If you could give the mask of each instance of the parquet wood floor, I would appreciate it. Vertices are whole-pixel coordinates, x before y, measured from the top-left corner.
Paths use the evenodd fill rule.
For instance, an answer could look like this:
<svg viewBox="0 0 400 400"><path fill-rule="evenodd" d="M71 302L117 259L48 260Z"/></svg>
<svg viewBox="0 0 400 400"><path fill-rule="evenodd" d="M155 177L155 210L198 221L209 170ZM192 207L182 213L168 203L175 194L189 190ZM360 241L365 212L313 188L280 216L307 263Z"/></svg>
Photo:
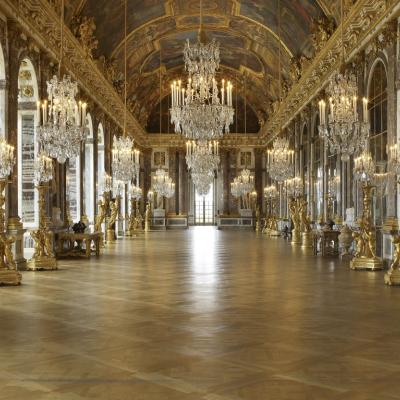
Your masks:
<svg viewBox="0 0 400 400"><path fill-rule="evenodd" d="M52 272L24 272L22 287L0 287L0 400L80 400L84 399L135 400L387 400L400 399L400 288L388 288L383 283L383 272L354 272L337 260L312 256L280 239L268 239L251 232L216 231L212 226L181 232L154 232L131 239L126 238L107 248L101 258L86 261L64 260L60 262L60 270Z"/></svg>

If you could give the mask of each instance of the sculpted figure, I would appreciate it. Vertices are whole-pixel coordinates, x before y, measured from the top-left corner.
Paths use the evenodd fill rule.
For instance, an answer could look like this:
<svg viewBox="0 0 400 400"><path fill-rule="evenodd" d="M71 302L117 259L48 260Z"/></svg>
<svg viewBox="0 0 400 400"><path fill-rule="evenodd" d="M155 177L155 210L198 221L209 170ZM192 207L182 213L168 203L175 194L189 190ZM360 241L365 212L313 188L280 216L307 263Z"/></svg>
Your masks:
<svg viewBox="0 0 400 400"><path fill-rule="evenodd" d="M354 257L357 258L361 257L364 252L365 245L364 240L361 233L356 231L354 231L352 235L356 243L356 248L355 252Z"/></svg>
<svg viewBox="0 0 400 400"><path fill-rule="evenodd" d="M104 202L101 200L99 200L98 203L98 215L96 216L96 220L95 224L94 229L95 232L99 232L102 230L101 226L105 218L106 214L106 209L105 202Z"/></svg>
<svg viewBox="0 0 400 400"><path fill-rule="evenodd" d="M116 226L115 225L118 215L118 199L114 201L111 201L110 204L110 210L111 210L110 214L110 218L108 224L108 229L112 229Z"/></svg>
<svg viewBox="0 0 400 400"><path fill-rule="evenodd" d="M49 256L50 257L54 257L53 248L52 233L46 229L40 228L42 229L35 230L30 232L31 236L35 241L33 258L37 258Z"/></svg>
<svg viewBox="0 0 400 400"><path fill-rule="evenodd" d="M301 199L303 200L300 200L300 207L299 211L301 219L302 231L305 232L310 232L311 230L311 226L309 218L307 214L307 207L308 203L305 199Z"/></svg>
<svg viewBox="0 0 400 400"><path fill-rule="evenodd" d="M392 235L392 241L394 248L394 250L393 261L390 267L391 270L398 269L400 266L400 235L396 234Z"/></svg>
<svg viewBox="0 0 400 400"><path fill-rule="evenodd" d="M0 267L6 268L7 267L10 269L15 269L16 267L14 257L11 248L12 242L13 244L15 240L16 239L12 237L8 237L4 234L0 234L0 254L1 258L0 263Z"/></svg>

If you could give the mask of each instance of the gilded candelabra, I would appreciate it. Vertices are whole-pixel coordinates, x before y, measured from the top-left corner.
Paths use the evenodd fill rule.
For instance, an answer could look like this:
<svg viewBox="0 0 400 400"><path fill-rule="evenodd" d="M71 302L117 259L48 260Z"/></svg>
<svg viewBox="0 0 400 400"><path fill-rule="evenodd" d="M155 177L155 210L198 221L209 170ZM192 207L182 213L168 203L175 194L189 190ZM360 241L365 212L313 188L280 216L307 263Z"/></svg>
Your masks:
<svg viewBox="0 0 400 400"><path fill-rule="evenodd" d="M150 205L148 202L146 206L145 219L145 232L146 232L150 231L150 227L151 221L150 222L151 214L151 210Z"/></svg>
<svg viewBox="0 0 400 400"><path fill-rule="evenodd" d="M110 210L110 215L107 226L106 236L106 240L108 243L117 241L116 240L116 223L119 213L119 204L120 198L118 195L114 201L110 200L109 204Z"/></svg>
<svg viewBox="0 0 400 400"><path fill-rule="evenodd" d="M265 233L269 236L280 236L280 233L278 229L278 223L275 210L276 210L276 198L272 197L268 199L269 212L267 218L265 219L265 223L262 232Z"/></svg>
<svg viewBox="0 0 400 400"><path fill-rule="evenodd" d="M48 185L39 183L36 187L39 194L39 198L38 202L39 206L39 228L30 232L30 233L35 242L33 255L27 264L29 270L57 270L57 262L53 250L53 233L49 230L45 210L45 196Z"/></svg>
<svg viewBox="0 0 400 400"><path fill-rule="evenodd" d="M5 200L4 191L7 183L7 179L0 179L0 285L20 285L22 277L20 273L16 269L16 265L12 251L11 247L15 240L15 238L6 235L5 228L5 210L4 212Z"/></svg>
<svg viewBox="0 0 400 400"><path fill-rule="evenodd" d="M302 248L309 248L313 247L313 235L309 215L307 214L308 202L304 197L299 197L298 204L301 223L301 232L302 244Z"/></svg>
<svg viewBox="0 0 400 400"><path fill-rule="evenodd" d="M136 202L137 202L135 198L131 197L130 201L131 205L131 208L128 223L128 227L127 236L135 236L136 233L138 229L138 222L136 212L137 211Z"/></svg>
<svg viewBox="0 0 400 400"><path fill-rule="evenodd" d="M365 182L362 189L363 191L363 211L362 216L359 222L360 228L358 231L353 231L353 238L356 243L356 248L354 256L350 263L350 268L356 270L378 270L383 269L383 264L381 259L376 256L376 236L372 221L372 217L371 206L373 186L369 182Z"/></svg>
<svg viewBox="0 0 400 400"><path fill-rule="evenodd" d="M290 200L289 207L290 217L293 223L292 237L291 242L293 245L297 245L302 243L301 230L301 213L300 215L301 209L301 198L302 197L298 196L296 197L292 197Z"/></svg>
<svg viewBox="0 0 400 400"><path fill-rule="evenodd" d="M259 206L256 206L255 219L255 229L256 233L259 233L261 230L261 218Z"/></svg>
<svg viewBox="0 0 400 400"><path fill-rule="evenodd" d="M104 197L104 200L99 199L98 204L98 213L96 217L94 228L95 233L96 232L100 232L101 234L100 242L102 247L104 247L104 233L102 227L102 225L105 220L107 212L106 204L106 200Z"/></svg>
<svg viewBox="0 0 400 400"><path fill-rule="evenodd" d="M386 284L391 286L394 285L400 285L400 235L398 234L392 234L392 241L394 249L394 254L392 263L389 270L388 271L385 275L384 280Z"/></svg>
<svg viewBox="0 0 400 400"><path fill-rule="evenodd" d="M139 205L139 201L137 201L136 204L136 216L137 230L138 232L142 232L143 230L143 217L141 213L140 212Z"/></svg>

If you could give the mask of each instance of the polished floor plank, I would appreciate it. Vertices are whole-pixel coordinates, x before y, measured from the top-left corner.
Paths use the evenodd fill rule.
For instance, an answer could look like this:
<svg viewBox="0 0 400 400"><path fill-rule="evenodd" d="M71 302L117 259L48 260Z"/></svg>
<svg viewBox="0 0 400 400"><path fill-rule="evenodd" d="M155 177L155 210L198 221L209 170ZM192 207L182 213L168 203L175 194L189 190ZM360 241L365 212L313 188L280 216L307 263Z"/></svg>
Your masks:
<svg viewBox="0 0 400 400"><path fill-rule="evenodd" d="M154 232L122 240L106 248L101 258L82 261L64 260L60 262L60 270L51 272L24 272L22 287L0 287L0 399L76 400L89 399L255 400L259 399L400 400L400 362L398 356L400 345L400 325L397 318L400 310L400 290L383 285L383 272L354 272L336 259L315 257L281 239L270 239L252 232L218 231L211 227L197 227L188 231Z"/></svg>

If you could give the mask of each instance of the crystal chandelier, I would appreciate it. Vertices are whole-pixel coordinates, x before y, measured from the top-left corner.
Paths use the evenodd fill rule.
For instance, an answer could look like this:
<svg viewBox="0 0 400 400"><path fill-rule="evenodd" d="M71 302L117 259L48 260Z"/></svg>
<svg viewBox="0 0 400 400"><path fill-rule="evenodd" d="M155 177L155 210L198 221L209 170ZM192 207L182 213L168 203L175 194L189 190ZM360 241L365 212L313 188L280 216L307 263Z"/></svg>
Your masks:
<svg viewBox="0 0 400 400"><path fill-rule="evenodd" d="M37 117L38 125L37 129L38 139L44 152L49 156L57 159L58 163L65 163L66 159L76 157L80 154L80 150L81 142L85 140L87 134L87 130L85 126L86 118L86 104L76 100L78 89L77 83L72 81L70 75L64 75L61 80L61 69L63 53L64 15L64 0L63 0L61 6L60 30L61 34L61 41L59 67L59 77L55 76L47 83L47 87L48 99L41 102L37 101Z"/></svg>
<svg viewBox="0 0 400 400"><path fill-rule="evenodd" d="M114 135L113 143L112 156L112 167L113 175L115 179L128 183L138 175L139 171L139 151L133 148L134 140L129 137L123 136L118 138Z"/></svg>
<svg viewBox="0 0 400 400"><path fill-rule="evenodd" d="M267 200L274 199L278 196L278 191L275 185L271 185L264 188L264 196Z"/></svg>
<svg viewBox="0 0 400 400"><path fill-rule="evenodd" d="M329 108L328 122L326 119L326 103L323 99L319 103L320 122L319 131L320 135L326 139L332 154L341 154L342 161L348 161L350 156L364 148L368 140L370 126L368 120L367 99L363 98L363 118L360 122L357 109L358 105L357 92L358 91L356 78L353 74L347 73L337 73L330 81L327 88Z"/></svg>
<svg viewBox="0 0 400 400"><path fill-rule="evenodd" d="M103 192L111 192L113 187L112 176L111 176L106 173L104 174L103 183Z"/></svg>
<svg viewBox="0 0 400 400"><path fill-rule="evenodd" d="M186 144L186 161L189 169L194 173L200 174L201 173L208 173L213 171L217 169L220 161L219 152L219 146L217 141L211 141L201 140L196 143L196 141L188 141Z"/></svg>
<svg viewBox="0 0 400 400"><path fill-rule="evenodd" d="M127 0L125 0L124 3L124 120L123 133L122 137L116 137L115 134L113 139L112 160L112 170L114 179L124 182L126 184L132 181L139 173L140 168L139 159L139 151L134 148L134 141L131 137L127 136Z"/></svg>
<svg viewBox="0 0 400 400"><path fill-rule="evenodd" d="M220 138L225 133L229 133L229 125L233 123L234 110L232 104L232 84L222 79L220 89L215 78L216 72L219 68L220 58L219 44L215 39L208 43L205 43L202 27L202 6L200 1L200 26L197 44L191 45L187 39L184 50L184 56L185 68L188 74L186 89L180 80L174 81L171 87L172 105L170 110L171 114L171 121L175 126L175 132L186 136L191 139L213 139Z"/></svg>
<svg viewBox="0 0 400 400"><path fill-rule="evenodd" d="M356 76L352 73L344 72L345 58L344 52L343 29L343 23L341 24L342 46L342 71L338 71L330 80L326 90L328 97L328 121L326 118L326 108L327 104L323 99L319 103L319 111L320 119L319 132L321 137L325 138L332 154L341 154L341 161L348 161L351 155L365 148L369 134L370 127L368 119L368 113L367 106L368 102L366 98L362 98L362 119L360 122L358 111L358 89ZM344 21L343 16L343 0L341 4L342 21Z"/></svg>
<svg viewBox="0 0 400 400"><path fill-rule="evenodd" d="M285 185L284 189L288 196L293 197L297 197L301 195L303 189L303 185L302 181L300 177L293 177L284 181Z"/></svg>
<svg viewBox="0 0 400 400"><path fill-rule="evenodd" d="M135 200L140 200L142 196L142 189L139 187L135 185L132 185L130 189L130 197Z"/></svg>
<svg viewBox="0 0 400 400"><path fill-rule="evenodd" d="M175 191L175 185L172 181L167 172L163 169L159 168L160 169L157 169L154 177L153 178L153 188L156 193L161 197L170 198L174 195Z"/></svg>
<svg viewBox="0 0 400 400"><path fill-rule="evenodd" d="M231 192L234 197L243 197L249 194L254 188L254 176L252 175L251 174L249 169L245 168L241 172L239 176L235 177L233 182L231 184Z"/></svg>
<svg viewBox="0 0 400 400"><path fill-rule="evenodd" d="M10 175L15 164L14 147L8 144L6 140L2 137L0 137L0 179L4 180L5 179Z"/></svg>
<svg viewBox="0 0 400 400"><path fill-rule="evenodd" d="M365 183L369 183L373 181L375 173L375 164L370 153L365 150L359 157L355 158L354 163L354 175L356 180Z"/></svg>
<svg viewBox="0 0 400 400"><path fill-rule="evenodd" d="M192 180L197 192L200 196L204 196L208 194L209 191L214 179L214 175L213 171L207 171L209 172L204 172L200 173L192 172L191 177L192 175Z"/></svg>
<svg viewBox="0 0 400 400"><path fill-rule="evenodd" d="M38 155L34 163L34 181L35 185L39 185L47 183L53 178L53 160L46 155L44 151L41 151Z"/></svg>
<svg viewBox="0 0 400 400"><path fill-rule="evenodd" d="M400 156L398 148L398 144L397 143L388 147L389 158L388 167L388 171L397 177L400 173ZM398 178L396 180L399 182Z"/></svg>
<svg viewBox="0 0 400 400"><path fill-rule="evenodd" d="M277 137L273 143L273 148L267 151L267 169L271 178L278 182L282 182L288 179L293 175L294 163L294 151L289 149L289 140L285 138L281 137Z"/></svg>
<svg viewBox="0 0 400 400"><path fill-rule="evenodd" d="M197 142L195 141L188 141L186 144L186 159L188 167L191 172L191 176L197 192L200 195L205 196L209 191L214 178L214 172L218 167L220 161L218 141L210 141L202 140Z"/></svg>

